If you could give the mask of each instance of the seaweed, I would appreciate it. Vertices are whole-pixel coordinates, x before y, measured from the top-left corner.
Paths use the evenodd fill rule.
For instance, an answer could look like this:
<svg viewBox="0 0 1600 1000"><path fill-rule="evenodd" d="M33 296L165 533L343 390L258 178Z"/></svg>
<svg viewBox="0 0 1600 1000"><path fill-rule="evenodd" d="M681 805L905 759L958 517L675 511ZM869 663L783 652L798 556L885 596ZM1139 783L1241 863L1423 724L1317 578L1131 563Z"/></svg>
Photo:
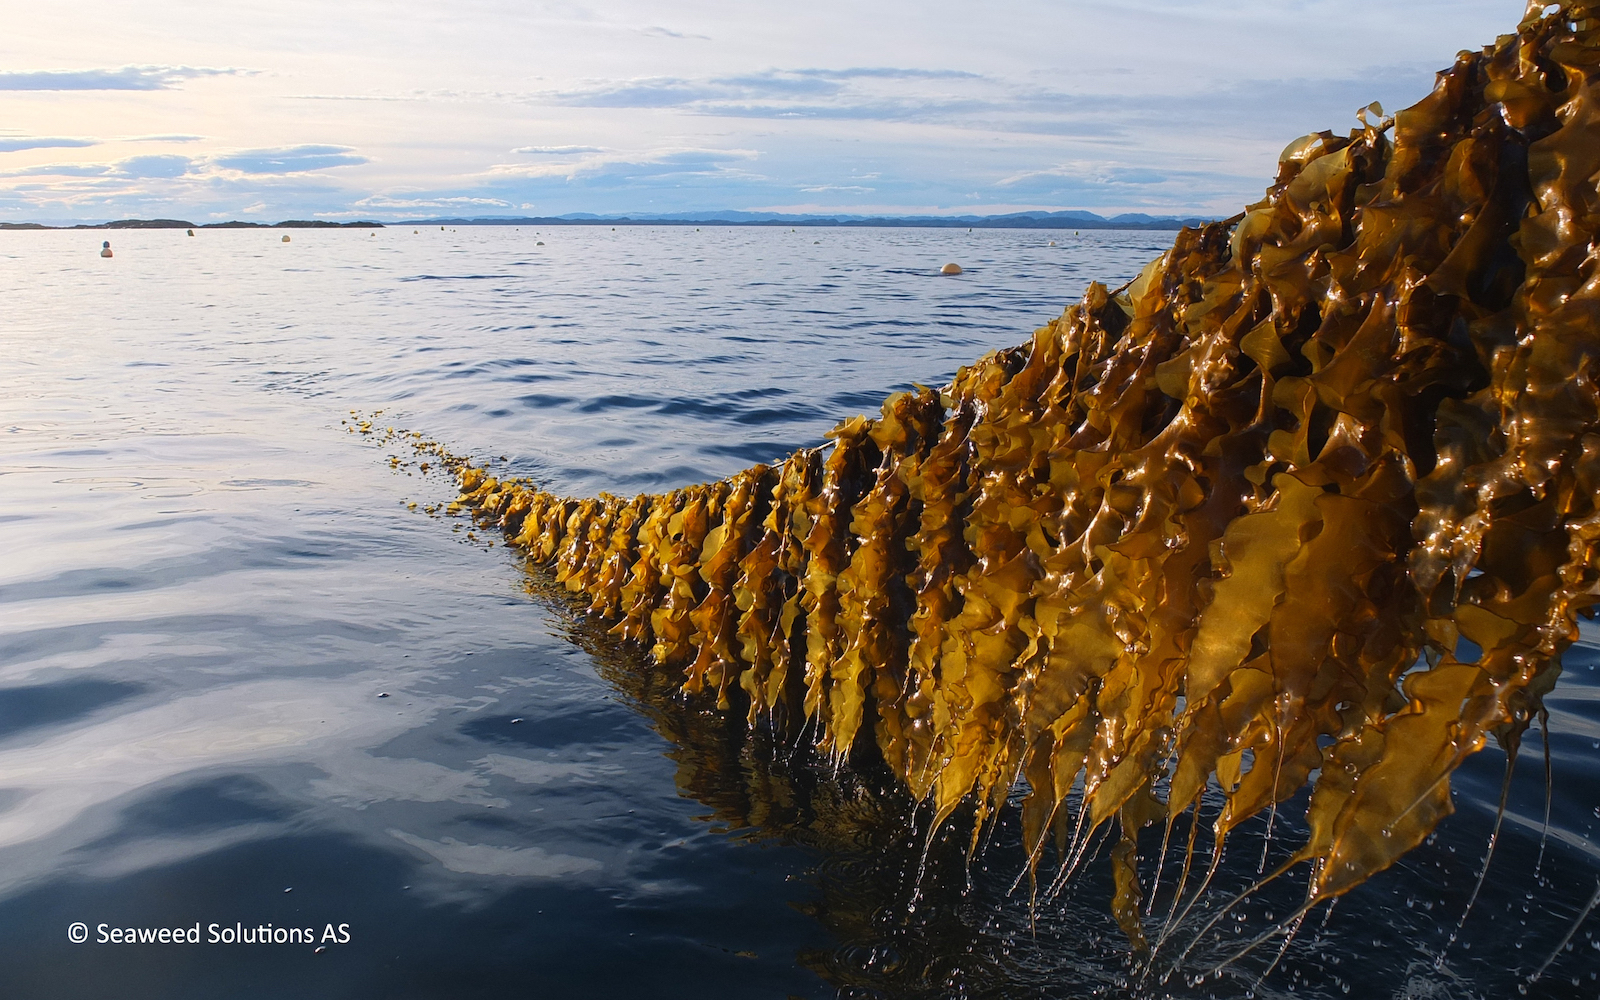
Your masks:
<svg viewBox="0 0 1600 1000"><path fill-rule="evenodd" d="M459 507L499 526L515 546L693 693L834 759L871 754L940 824L967 803L974 845L1016 787L1032 873L1053 841L1059 866L1045 891L1058 891L1099 838L1113 837L1114 917L1136 947L1146 948L1138 830L1190 817L1182 875L1156 948L1182 919L1203 792L1215 789L1210 871L1231 831L1309 788L1305 842L1268 880L1303 864L1306 902L1279 930L1393 864L1451 812L1450 774L1492 737L1513 752L1559 674L1561 655L1600 596L1600 189L1600 3L1533 4L1516 33L1458 57L1423 101L1389 118L1374 104L1346 136L1322 132L1291 143L1264 198L1228 221L1187 229L1127 287L1095 285L1027 343L964 366L946 387L898 394L778 464L658 495L570 500L436 452L460 477Z"/></svg>

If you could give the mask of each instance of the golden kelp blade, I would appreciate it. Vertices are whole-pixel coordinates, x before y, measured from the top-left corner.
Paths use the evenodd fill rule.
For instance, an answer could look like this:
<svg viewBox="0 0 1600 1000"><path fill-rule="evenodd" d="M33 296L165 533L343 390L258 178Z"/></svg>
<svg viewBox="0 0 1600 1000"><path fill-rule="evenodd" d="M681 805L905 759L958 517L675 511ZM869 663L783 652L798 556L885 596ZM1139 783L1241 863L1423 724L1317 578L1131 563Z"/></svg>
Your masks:
<svg viewBox="0 0 1600 1000"><path fill-rule="evenodd" d="M941 820L970 798L981 822L1025 776L1024 830L1034 862L1051 828L1080 842L1115 816L1120 829L1114 911L1131 936L1139 934L1136 830L1195 806L1213 781L1223 793L1216 838L1310 785L1309 836L1296 858L1311 863L1311 901L1343 894L1417 844L1450 809L1449 774L1490 736L1518 740L1600 586L1600 410L1595 355L1600 352L1600 89L1600 6L1572 2L1478 52L1464 52L1419 105L1341 137L1325 132L1292 143L1265 198L1232 220L1180 233L1173 247L1116 295L1098 284L1024 346L986 356L941 389L891 396L879 417L841 423L830 447L659 496L570 500L460 465L462 497L600 615L699 690L842 756L866 740ZM1063 803L1082 776L1082 813L1069 817Z"/></svg>

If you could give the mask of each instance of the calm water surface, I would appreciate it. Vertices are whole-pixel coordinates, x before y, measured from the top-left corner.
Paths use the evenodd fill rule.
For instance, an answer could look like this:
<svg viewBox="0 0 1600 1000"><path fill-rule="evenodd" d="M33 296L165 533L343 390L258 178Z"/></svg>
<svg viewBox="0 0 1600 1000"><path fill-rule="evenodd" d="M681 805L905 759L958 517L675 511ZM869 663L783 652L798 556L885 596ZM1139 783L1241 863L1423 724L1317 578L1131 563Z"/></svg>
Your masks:
<svg viewBox="0 0 1600 1000"><path fill-rule="evenodd" d="M1191 979L1298 905L1295 886L1264 892L1227 920L1168 982L1130 980L1100 864L1063 897L1030 908L1010 825L969 869L954 844L936 840L925 872L904 802L866 779L832 775L679 702L633 658L535 593L510 552L468 543L460 527L413 510L452 495L449 482L390 468L385 452L340 426L358 408L571 493L650 491L716 477L818 441L831 425L914 383L937 384L985 351L1018 343L1096 279L1120 284L1170 242L1170 234L904 230L403 228L376 231L235 232L0 233L0 997L905 997L1506 996L1551 953L1599 883L1600 645L1580 644L1550 705L1554 797L1546 842L1543 755L1532 733L1512 782L1508 816L1485 888L1443 964L1435 965L1480 871L1506 757L1480 753L1455 781L1458 812L1431 843L1308 924L1262 984L1276 941L1199 985ZM303 944L98 944L97 925L310 928L326 950ZM1600 916L1591 916L1528 996L1600 996ZM1263 853L1259 832L1240 831L1219 877L1213 907L1253 880ZM68 942L74 921L90 927L89 943ZM967 268L959 278L934 275L948 259Z"/></svg>

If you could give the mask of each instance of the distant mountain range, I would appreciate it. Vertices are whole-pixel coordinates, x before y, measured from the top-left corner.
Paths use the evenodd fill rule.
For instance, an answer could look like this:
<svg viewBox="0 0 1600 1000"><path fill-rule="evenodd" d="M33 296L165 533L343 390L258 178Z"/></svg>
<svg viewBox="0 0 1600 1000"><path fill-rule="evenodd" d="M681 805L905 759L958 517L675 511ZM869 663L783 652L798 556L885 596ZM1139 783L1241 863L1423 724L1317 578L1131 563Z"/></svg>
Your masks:
<svg viewBox="0 0 1600 1000"><path fill-rule="evenodd" d="M1205 217L1153 216L1141 213L1125 213L1107 218L1088 211L1024 212L999 215L919 216L824 215L720 211L653 214L603 215L576 212L554 217L490 217L413 219L387 223L371 221L343 222L292 220L275 223L233 222L201 224L176 219L124 220L95 224L49 226L36 223L0 223L0 230L81 229L223 229L246 228L383 228L387 225L516 226L609 225L665 226L915 227L923 228L1175 230L1216 220Z"/></svg>

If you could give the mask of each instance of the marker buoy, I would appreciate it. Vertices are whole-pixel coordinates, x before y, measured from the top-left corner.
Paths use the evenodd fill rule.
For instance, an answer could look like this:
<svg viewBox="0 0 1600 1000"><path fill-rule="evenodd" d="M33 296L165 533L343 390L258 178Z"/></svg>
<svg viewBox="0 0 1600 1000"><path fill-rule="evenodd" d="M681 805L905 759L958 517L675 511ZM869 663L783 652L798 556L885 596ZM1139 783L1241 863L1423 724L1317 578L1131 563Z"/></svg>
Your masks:
<svg viewBox="0 0 1600 1000"><path fill-rule="evenodd" d="M110 247L109 241L104 241L100 256L104 258L108 258L113 257L113 253Z"/></svg>
<svg viewBox="0 0 1600 1000"><path fill-rule="evenodd" d="M1055 241L1051 240L1053 241L1049 241L1048 246L1053 247L1057 245Z"/></svg>
<svg viewBox="0 0 1600 1000"><path fill-rule="evenodd" d="M282 237L281 242L287 243L291 242L291 237L287 234Z"/></svg>
<svg viewBox="0 0 1600 1000"><path fill-rule="evenodd" d="M958 275L963 273L963 269L957 264L952 262L944 265L940 270L940 274L945 275Z"/></svg>

